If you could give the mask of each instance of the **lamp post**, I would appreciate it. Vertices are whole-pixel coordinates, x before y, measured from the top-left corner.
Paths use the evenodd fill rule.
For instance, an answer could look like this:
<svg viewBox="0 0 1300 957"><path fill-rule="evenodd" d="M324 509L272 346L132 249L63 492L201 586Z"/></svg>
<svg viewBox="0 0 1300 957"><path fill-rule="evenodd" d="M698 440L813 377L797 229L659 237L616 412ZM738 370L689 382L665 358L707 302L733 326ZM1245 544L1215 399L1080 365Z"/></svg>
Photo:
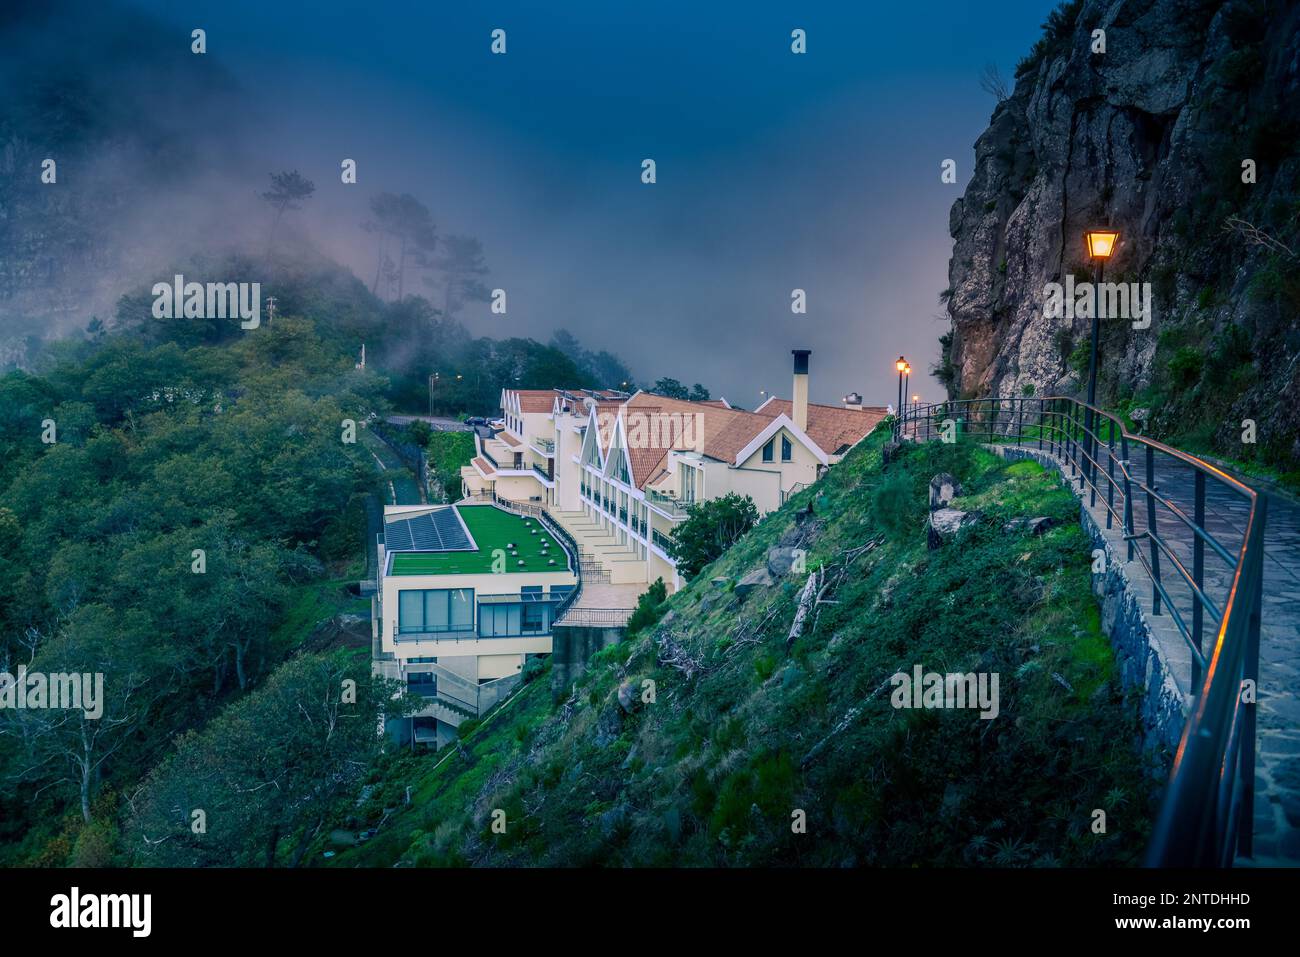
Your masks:
<svg viewBox="0 0 1300 957"><path fill-rule="evenodd" d="M898 384L896 412L896 416L901 417L901 410L903 399L903 379L904 371L908 364L904 357L900 355L899 359L896 362L896 368L898 372Z"/></svg>
<svg viewBox="0 0 1300 957"><path fill-rule="evenodd" d="M1099 298L1105 262L1112 254L1119 237L1118 231L1107 229L1087 230L1085 237L1088 254L1094 265L1094 306L1092 312L1090 359L1085 417L1089 463L1088 469L1090 481L1095 483L1095 439L1093 434L1094 418L1093 408L1095 404L1099 346Z"/></svg>
<svg viewBox="0 0 1300 957"><path fill-rule="evenodd" d="M910 375L911 369L910 364L906 364L903 370L904 374L903 397L905 400L910 390Z"/></svg>

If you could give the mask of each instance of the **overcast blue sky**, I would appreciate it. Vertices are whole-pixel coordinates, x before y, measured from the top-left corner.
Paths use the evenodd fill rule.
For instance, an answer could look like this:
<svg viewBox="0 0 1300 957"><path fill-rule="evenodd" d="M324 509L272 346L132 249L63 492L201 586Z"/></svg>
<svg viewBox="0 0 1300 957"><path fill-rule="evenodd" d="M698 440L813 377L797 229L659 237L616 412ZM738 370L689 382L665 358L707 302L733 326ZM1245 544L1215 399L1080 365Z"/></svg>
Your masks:
<svg viewBox="0 0 1300 957"><path fill-rule="evenodd" d="M432 208L441 231L476 235L485 245L493 285L508 290L508 316L469 310L463 319L475 334L547 337L566 326L592 347L615 351L645 380L668 374L752 408L761 388L789 395L790 349L811 348L813 399L832 402L852 389L881 404L893 398L892 362L901 352L927 372L943 329L937 295L947 285L948 211L970 177L974 141L987 124L994 102L978 85L981 66L993 61L1007 78L1037 37L1052 0L901 3L570 2L520 3L351 2L269 3L262 0L132 0L179 29L206 28L209 49L275 120L247 149L272 170L297 166L320 186L310 211L326 246L365 277L373 266L371 243L358 227L368 195L381 190L410 191ZM793 317L788 304L794 287L808 291L809 315ZM339 161L358 160L359 185L339 185ZM949 156L958 162L958 185L940 183L940 163ZM507 55L490 54L490 31L507 30ZM790 32L807 30L807 54L790 53ZM656 160L658 183L640 183L641 161ZM941 389L926 375L912 389L937 398Z"/></svg>

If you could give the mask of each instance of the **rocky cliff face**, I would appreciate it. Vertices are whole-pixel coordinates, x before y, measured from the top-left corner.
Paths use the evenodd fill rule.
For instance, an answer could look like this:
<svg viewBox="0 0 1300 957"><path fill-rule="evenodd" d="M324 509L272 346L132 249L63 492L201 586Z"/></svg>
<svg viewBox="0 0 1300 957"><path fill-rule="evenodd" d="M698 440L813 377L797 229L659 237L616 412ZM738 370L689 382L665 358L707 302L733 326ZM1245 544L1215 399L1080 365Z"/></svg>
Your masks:
<svg viewBox="0 0 1300 957"><path fill-rule="evenodd" d="M1074 0L1061 6L1045 26L1045 36L1017 69L1014 92L999 104L977 145L975 175L949 216L954 245L945 297L953 323L938 373L954 396L1072 394L1085 388L1090 319L1045 316L1046 284L1093 279L1083 240L1084 229L1107 223L1121 232L1121 242L1105 269L1105 281L1149 283L1153 301L1150 327L1141 329L1125 318L1102 319L1099 400L1154 432L1293 472L1300 457L1300 107L1300 5L1262 0ZM1243 448L1241 419L1259 423L1258 444Z"/></svg>

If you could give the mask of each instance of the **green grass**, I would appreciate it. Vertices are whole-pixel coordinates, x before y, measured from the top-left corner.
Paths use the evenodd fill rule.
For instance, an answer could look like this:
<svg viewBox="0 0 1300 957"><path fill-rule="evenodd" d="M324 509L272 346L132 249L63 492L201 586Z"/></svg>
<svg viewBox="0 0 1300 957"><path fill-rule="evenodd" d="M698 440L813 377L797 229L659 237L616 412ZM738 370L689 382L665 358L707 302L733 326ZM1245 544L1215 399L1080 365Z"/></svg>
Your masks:
<svg viewBox="0 0 1300 957"><path fill-rule="evenodd" d="M1160 787L1133 743L1141 738L1134 701L1122 691L1090 584L1091 541L1078 524L1078 500L1035 462L1008 463L971 443L906 447L897 462L881 465L882 434L874 434L824 479L769 516L668 602L671 615L593 656L573 695L557 705L541 681L527 687L511 708L489 717L465 742L469 756L397 758L375 772L378 807L341 806L338 814L373 826L409 785L413 803L396 809L373 840L336 858L340 865L745 866L1112 866L1138 863ZM999 717L987 722L969 711L895 709L878 688L917 663L927 670L997 673L1001 680ZM762 563L770 546L800 540L810 570L838 567L846 555L883 536L883 544L857 556L791 647L786 642L803 578L794 574L741 600L729 585ZM980 510L984 519L935 551L926 547L927 482L939 470L955 475L964 487L957 506ZM648 682L656 686L655 700L627 713L617 702L619 684ZM1042 515L1060 523L1041 536L1002 531L1009 518ZM690 677L663 661L667 638L697 664ZM808 833L796 836L789 825L794 810L806 813ZM492 810L506 813L506 834L490 832ZM1107 811L1107 833L1090 828L1095 808ZM796 523L795 514L811 504L813 515Z"/></svg>
<svg viewBox="0 0 1300 957"><path fill-rule="evenodd" d="M304 642L320 622L343 612L366 614L370 609L368 599L359 599L347 593L344 580L319 580L296 586L294 595L271 635L270 646L274 655L278 657L290 653Z"/></svg>
<svg viewBox="0 0 1300 957"><path fill-rule="evenodd" d="M477 550L434 553L395 553L392 562L392 575L444 575L493 573L494 560L504 558L504 573L562 572L569 570L567 554L558 542L535 519L516 515L490 505L456 507L476 545Z"/></svg>

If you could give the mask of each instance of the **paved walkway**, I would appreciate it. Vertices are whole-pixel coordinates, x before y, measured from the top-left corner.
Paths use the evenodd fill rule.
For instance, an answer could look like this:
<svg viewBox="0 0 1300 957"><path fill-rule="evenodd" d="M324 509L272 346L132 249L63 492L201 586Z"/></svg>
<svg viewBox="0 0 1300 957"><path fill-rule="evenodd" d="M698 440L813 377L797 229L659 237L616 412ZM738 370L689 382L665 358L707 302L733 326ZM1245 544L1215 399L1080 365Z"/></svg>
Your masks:
<svg viewBox="0 0 1300 957"><path fill-rule="evenodd" d="M1300 866L1300 507L1291 500L1270 495L1266 522L1257 729L1256 799L1254 817L1256 864ZM1249 509L1248 499L1210 478L1206 481L1205 527L1235 560L1242 546ZM1194 517L1194 469L1167 456L1154 456L1155 490L1183 510L1190 519ZM1176 668L1176 681L1185 695L1189 693L1191 656L1169 612L1153 616L1150 590L1141 599L1143 610L1172 662L1187 664ZM1156 503L1157 531L1190 572L1194 537L1188 527ZM1225 604L1234 568L1207 546L1205 550L1205 594L1221 609ZM1161 578L1179 614L1191 625L1192 594L1165 555L1161 555ZM1135 487L1133 508L1134 532L1147 530L1146 495ZM1130 467L1133 480L1147 482L1145 455L1137 454ZM1128 566L1131 581L1150 582L1146 571L1136 559ZM1095 505L1085 502L1101 527L1105 528L1106 504L1099 499ZM1216 632L1207 615L1204 648L1211 648ZM1123 516L1122 499L1116 495L1114 508ZM1144 540L1141 544L1150 560L1150 544ZM1122 528L1122 520L1114 521L1115 530Z"/></svg>

